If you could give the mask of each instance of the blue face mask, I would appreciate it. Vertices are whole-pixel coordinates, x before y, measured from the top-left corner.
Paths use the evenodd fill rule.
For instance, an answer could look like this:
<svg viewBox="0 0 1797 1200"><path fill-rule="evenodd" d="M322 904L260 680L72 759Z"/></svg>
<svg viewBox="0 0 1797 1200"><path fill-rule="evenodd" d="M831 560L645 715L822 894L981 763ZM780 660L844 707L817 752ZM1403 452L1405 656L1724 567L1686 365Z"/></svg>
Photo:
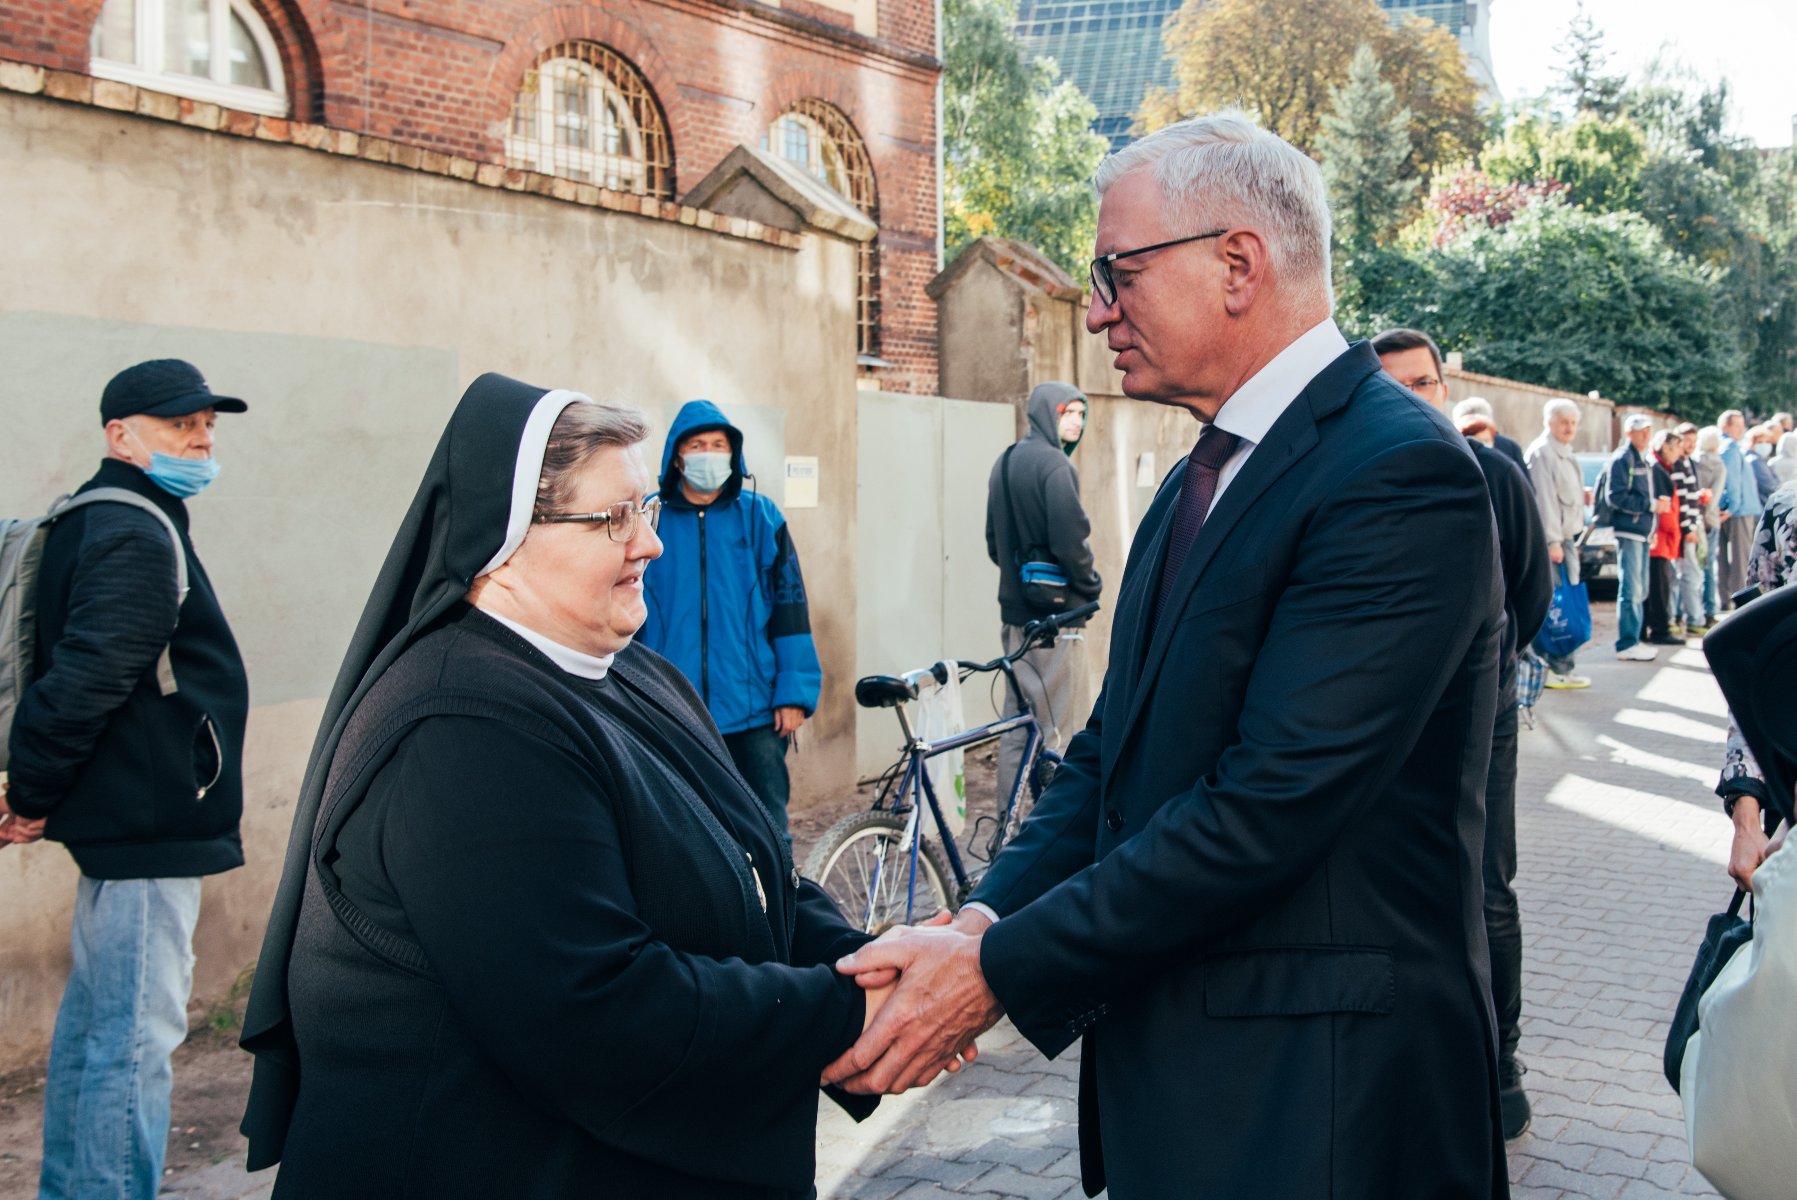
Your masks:
<svg viewBox="0 0 1797 1200"><path fill-rule="evenodd" d="M687 483L699 492L714 492L720 490L733 474L732 454L724 452L696 452L683 455L682 473Z"/></svg>
<svg viewBox="0 0 1797 1200"><path fill-rule="evenodd" d="M172 495L185 500L204 490L218 475L220 468L216 458L190 459L167 455L160 452L151 452L151 465L143 470L152 481ZM130 432L141 448L148 450L134 432Z"/></svg>

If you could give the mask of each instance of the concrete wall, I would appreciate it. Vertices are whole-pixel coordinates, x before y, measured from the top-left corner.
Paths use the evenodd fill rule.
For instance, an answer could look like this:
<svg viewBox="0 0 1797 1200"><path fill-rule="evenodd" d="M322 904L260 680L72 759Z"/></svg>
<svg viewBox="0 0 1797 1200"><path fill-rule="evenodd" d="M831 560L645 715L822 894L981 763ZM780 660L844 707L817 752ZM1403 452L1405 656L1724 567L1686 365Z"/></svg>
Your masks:
<svg viewBox="0 0 1797 1200"><path fill-rule="evenodd" d="M789 513L811 592L814 629L826 672L826 700L795 763L799 795L838 792L853 780L856 557L853 246L810 235L796 249L410 171L0 92L0 229L8 230L6 288L0 302L1 513L34 513L90 475L101 450L96 401L105 379L131 362L170 354L196 361L219 392L248 398L252 412L220 421L220 482L192 505L194 537L244 650L252 686L244 828L248 868L208 881L198 937L197 997L217 997L255 956L317 715L371 581L447 416L467 381L487 369L642 407L657 424L678 401L704 395L725 406L777 406L784 453L820 458L819 506ZM26 1061L46 1044L63 974L74 868L62 848L45 844L0 853L0 909L9 915L0 947L0 1071Z"/></svg>
<svg viewBox="0 0 1797 1200"><path fill-rule="evenodd" d="M1580 452L1607 452L1616 446L1619 435L1615 407L1612 401L1558 391L1515 381L1468 372L1449 367L1443 373L1448 386L1450 407L1469 397L1481 396L1491 403L1500 432L1515 439L1525 447L1543 430L1543 405L1552 399L1567 399L1579 405L1582 417L1573 450Z"/></svg>

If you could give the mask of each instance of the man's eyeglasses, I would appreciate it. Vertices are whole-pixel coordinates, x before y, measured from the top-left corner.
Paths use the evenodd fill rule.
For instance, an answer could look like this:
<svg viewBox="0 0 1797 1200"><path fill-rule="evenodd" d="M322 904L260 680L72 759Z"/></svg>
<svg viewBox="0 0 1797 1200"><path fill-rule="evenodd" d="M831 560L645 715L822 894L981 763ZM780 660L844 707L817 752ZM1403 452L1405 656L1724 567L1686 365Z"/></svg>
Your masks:
<svg viewBox="0 0 1797 1200"><path fill-rule="evenodd" d="M646 520L651 530L657 529L663 502L659 496L650 496L639 506L629 501L618 502L601 511L588 513L538 513L532 522L541 524L572 523L605 524L610 541L628 543L635 534L638 514Z"/></svg>
<svg viewBox="0 0 1797 1200"><path fill-rule="evenodd" d="M1112 271L1112 264L1116 261L1183 244L1218 237L1228 232L1227 228L1177 239L1126 251L1112 253L1096 257L1091 261L1090 278L1095 293L1109 306L1116 304L1116 286Z"/></svg>

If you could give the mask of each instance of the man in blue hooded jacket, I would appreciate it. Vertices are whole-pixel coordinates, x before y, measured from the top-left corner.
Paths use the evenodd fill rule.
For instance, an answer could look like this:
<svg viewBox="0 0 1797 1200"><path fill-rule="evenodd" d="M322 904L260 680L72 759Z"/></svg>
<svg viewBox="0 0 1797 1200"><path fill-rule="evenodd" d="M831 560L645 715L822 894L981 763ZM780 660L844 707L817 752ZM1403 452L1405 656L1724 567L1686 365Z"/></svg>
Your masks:
<svg viewBox="0 0 1797 1200"><path fill-rule="evenodd" d="M816 709L822 674L810 629L807 598L798 558L784 517L775 502L743 485L749 475L742 451L742 434L710 400L695 400L683 405L667 436L660 475L662 557L644 577L648 618L635 640L669 659L687 676L707 704L736 765L784 831L790 786L784 757L794 734Z"/></svg>

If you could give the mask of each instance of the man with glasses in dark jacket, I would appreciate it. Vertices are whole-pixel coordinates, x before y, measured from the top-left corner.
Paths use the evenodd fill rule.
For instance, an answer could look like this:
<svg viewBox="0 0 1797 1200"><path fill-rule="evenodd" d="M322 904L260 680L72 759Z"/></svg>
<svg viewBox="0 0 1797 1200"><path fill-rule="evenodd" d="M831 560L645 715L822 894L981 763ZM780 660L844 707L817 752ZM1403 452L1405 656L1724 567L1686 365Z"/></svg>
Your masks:
<svg viewBox="0 0 1797 1200"><path fill-rule="evenodd" d="M212 447L217 413L246 411L243 401L213 395L197 369L179 360L156 360L124 370L107 385L100 403L107 457L81 491L116 488L147 501L166 521L129 502L95 502L57 518L44 545L38 577L35 668L11 725L9 774L0 844L46 838L64 843L81 869L72 930L73 965L57 1018L46 1083L41 1200L101 1196L153 1200L159 1186L168 1131L172 1052L185 1037L202 877L241 866L242 750L248 706L247 678L234 638L188 534L186 500L207 486L219 471ZM185 561L188 591L178 592L175 542Z"/></svg>

